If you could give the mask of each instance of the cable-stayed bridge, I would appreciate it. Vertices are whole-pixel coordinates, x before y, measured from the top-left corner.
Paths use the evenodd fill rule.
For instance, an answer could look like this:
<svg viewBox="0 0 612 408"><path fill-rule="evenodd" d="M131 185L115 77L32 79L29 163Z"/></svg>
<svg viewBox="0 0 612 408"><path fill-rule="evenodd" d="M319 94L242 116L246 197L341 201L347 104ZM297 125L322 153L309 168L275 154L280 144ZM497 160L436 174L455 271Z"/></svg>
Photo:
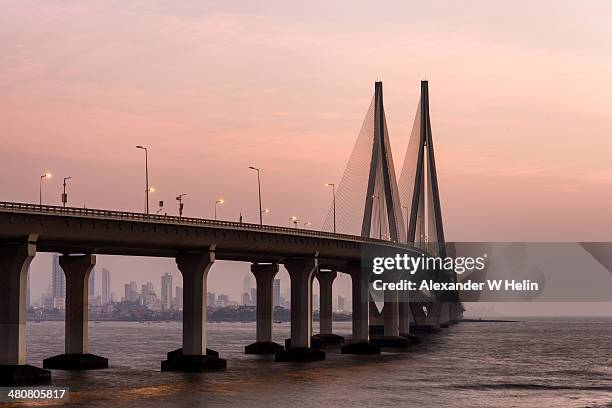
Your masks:
<svg viewBox="0 0 612 408"><path fill-rule="evenodd" d="M376 82L374 95L337 190L337 201L324 221L323 232L264 225L114 211L0 202L0 384L47 382L51 376L48 370L25 365L25 296L28 266L38 252L61 252L60 263L66 277L66 308L65 353L45 360L44 367L50 369L90 369L108 367L108 359L88 353L87 282L99 254L173 257L184 280L183 334L182 347L169 353L161 368L170 371L201 371L226 368L226 361L206 346L206 276L216 260L249 262L257 283L257 319L256 342L245 347L245 352L253 354L275 354L277 361L311 361L325 359L324 347L344 344L346 340L332 332L332 285L337 273L348 273L352 279L352 337L342 348L342 353L373 354L386 347L405 349L417 341L412 332L419 330L432 331L459 320L463 308L456 298L439 298L436 293L417 293L412 300L404 294L385 295L382 313L375 309L369 283L369 271L361 265L364 252L446 255L429 111L428 83L423 81L414 125L398 183L395 172L384 111L382 82ZM285 347L272 342L272 283L281 263L287 269L291 282L291 336ZM312 285L314 277L320 281L320 333L312 336ZM402 210L408 209L406 220Z"/></svg>

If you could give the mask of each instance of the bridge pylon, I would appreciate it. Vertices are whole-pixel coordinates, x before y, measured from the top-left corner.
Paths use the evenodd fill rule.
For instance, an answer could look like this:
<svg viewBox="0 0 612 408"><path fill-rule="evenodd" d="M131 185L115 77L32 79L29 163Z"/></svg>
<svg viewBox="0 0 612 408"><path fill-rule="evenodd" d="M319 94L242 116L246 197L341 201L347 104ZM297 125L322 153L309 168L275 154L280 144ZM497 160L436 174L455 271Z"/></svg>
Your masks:
<svg viewBox="0 0 612 408"><path fill-rule="evenodd" d="M406 241L420 247L442 255L444 254L444 232L432 135L429 107L429 94L428 81L421 81L421 95L402 169L400 176L399 189L404 203L410 210L407 220L406 229L407 233Z"/></svg>
<svg viewBox="0 0 612 408"><path fill-rule="evenodd" d="M442 257L451 256L445 242L441 205L438 182L430 115L428 81L424 80L421 84L421 94L414 122L399 181L399 190L402 201L409 211L406 221L406 242L427 251L430 255ZM455 303L459 301L457 294L440 297L441 294L433 293L433 298L425 303L413 298L410 309L417 326L425 320L423 307L428 311L426 320L428 326L433 320L437 320L434 325L444 324L456 320L454 315L449 317L449 310L454 311L463 307L455 307ZM434 280L450 280L456 282L456 274L452 273L448 276L438 273L434 273ZM444 300L442 305L434 304Z"/></svg>

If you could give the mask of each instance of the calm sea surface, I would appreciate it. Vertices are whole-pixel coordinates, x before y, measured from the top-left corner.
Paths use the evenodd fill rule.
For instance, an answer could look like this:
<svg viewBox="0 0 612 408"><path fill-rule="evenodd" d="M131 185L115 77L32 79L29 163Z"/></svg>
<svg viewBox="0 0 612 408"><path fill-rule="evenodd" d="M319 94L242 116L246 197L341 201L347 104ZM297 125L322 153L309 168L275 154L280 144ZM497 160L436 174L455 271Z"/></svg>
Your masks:
<svg viewBox="0 0 612 408"><path fill-rule="evenodd" d="M160 372L160 363L166 353L180 346L181 323L90 322L90 352L110 358L110 369L82 372L52 371L53 385L70 387L70 404L91 407L167 407L171 406L190 407L242 406L247 407L388 407L612 407L612 319L572 319L534 320L515 323L461 323L426 339L423 344L406 353L385 353L380 356L349 356L329 351L326 361L304 364L274 362L271 358L244 355L243 348L255 339L255 326L251 323L210 323L208 329L209 345L228 360L228 371L198 374ZM63 322L29 323L27 327L27 351L29 364L42 366L42 359L63 352ZM274 339L281 343L289 334L289 323L274 325ZM337 334L350 334L350 321L334 324Z"/></svg>

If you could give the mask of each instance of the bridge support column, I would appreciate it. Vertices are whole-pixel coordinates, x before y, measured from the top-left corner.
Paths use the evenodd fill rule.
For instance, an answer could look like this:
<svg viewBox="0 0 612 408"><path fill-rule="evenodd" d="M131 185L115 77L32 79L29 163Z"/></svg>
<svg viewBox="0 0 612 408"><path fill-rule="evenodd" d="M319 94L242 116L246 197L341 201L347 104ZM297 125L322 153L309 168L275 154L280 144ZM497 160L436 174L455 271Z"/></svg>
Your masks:
<svg viewBox="0 0 612 408"><path fill-rule="evenodd" d="M451 306L450 302L444 301L445 302L441 302L440 309L440 319L439 323L441 328L447 328L450 326L451 322Z"/></svg>
<svg viewBox="0 0 612 408"><path fill-rule="evenodd" d="M384 328L384 337L395 337L399 336L399 310L398 295L397 291L391 291L387 290L384 294L384 306L383 310Z"/></svg>
<svg viewBox="0 0 612 408"><path fill-rule="evenodd" d="M274 354L283 350L283 346L277 343L272 342L273 301L273 281L279 269L278 264L258 264L256 263L251 265L251 272L255 275L257 295L256 300L257 304L256 311L256 342L245 347L245 354Z"/></svg>
<svg viewBox="0 0 612 408"><path fill-rule="evenodd" d="M50 381L51 375L49 371L25 364L26 357L25 340L26 294L28 269L31 261L36 253L36 235L29 235L27 243L0 244L0 386L45 384Z"/></svg>
<svg viewBox="0 0 612 408"><path fill-rule="evenodd" d="M90 273L96 262L96 255L80 255L76 256L62 255L59 259L59 263L66 277L66 301L65 330L65 353L45 359L43 363L43 368L54 369L78 370L108 368L108 362L106 358L88 353L88 281Z"/></svg>
<svg viewBox="0 0 612 408"><path fill-rule="evenodd" d="M400 299L398 291L394 290L385 290L383 294L384 296L384 307L382 312L383 316L384 328L383 336L373 336L372 342L382 348L387 348L397 350L404 350L410 348L416 341L412 338L408 338L400 336ZM400 274L396 272L386 271L384 277L386 282L399 282L400 278Z"/></svg>
<svg viewBox="0 0 612 408"><path fill-rule="evenodd" d="M350 263L345 266L343 271L351 276L352 284L352 342L342 347L341 354L357 354L368 355L380 353L380 348L370 342L369 331L369 284L368 279L369 275L367 271L362 270L360 263Z"/></svg>
<svg viewBox="0 0 612 408"><path fill-rule="evenodd" d="M405 290L399 292L399 332L400 336L404 336L409 335L410 329L410 318L411 320L410 306L409 291Z"/></svg>
<svg viewBox="0 0 612 408"><path fill-rule="evenodd" d="M451 306L450 311L450 325L459 323L462 317L462 309L463 311L462 304L459 302L452 302L450 306Z"/></svg>
<svg viewBox="0 0 612 408"><path fill-rule="evenodd" d="M183 347L168 353L167 359L161 362L161 371L182 371L199 372L211 370L224 370L226 366L226 360L219 358L217 352L206 348L207 295L207 275L215 259L213 250L205 251L189 252L181 254L176 257L176 263L183 277Z"/></svg>
<svg viewBox="0 0 612 408"><path fill-rule="evenodd" d="M420 339L415 335L410 333L410 328L412 319L412 315L410 307L410 300L409 291L405 290L399 292L398 296L399 300L399 336L410 339L414 344L420 343Z"/></svg>
<svg viewBox="0 0 612 408"><path fill-rule="evenodd" d="M319 292L320 302L319 313L320 333L312 337L313 347L318 348L323 348L341 345L344 341L344 337L333 334L332 328L333 314L332 306L333 300L333 283L337 275L337 270L319 270L316 277L319 282Z"/></svg>
<svg viewBox="0 0 612 408"><path fill-rule="evenodd" d="M286 350L275 354L275 361L301 361L305 362L316 361L325 359L325 352L311 348L312 319L312 286L314 275L318 266L318 261L316 257L311 258L294 258L285 260L284 264L290 276L291 284L291 330L290 347Z"/></svg>

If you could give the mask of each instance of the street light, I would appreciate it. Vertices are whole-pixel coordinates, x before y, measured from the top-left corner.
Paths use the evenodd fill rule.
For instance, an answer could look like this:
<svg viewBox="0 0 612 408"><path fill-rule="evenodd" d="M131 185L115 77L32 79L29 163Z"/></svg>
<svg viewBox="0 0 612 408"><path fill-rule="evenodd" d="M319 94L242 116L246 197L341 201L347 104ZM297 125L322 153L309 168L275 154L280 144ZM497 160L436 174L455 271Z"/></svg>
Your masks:
<svg viewBox="0 0 612 408"><path fill-rule="evenodd" d="M43 179L50 178L53 176L50 173L46 172L40 176L39 191L39 205L42 206L42 183Z"/></svg>
<svg viewBox="0 0 612 408"><path fill-rule="evenodd" d="M336 201L335 184L333 183L326 183L326 186L331 187L332 187L333 197L333 232L336 233Z"/></svg>
<svg viewBox="0 0 612 408"><path fill-rule="evenodd" d="M293 216L289 218L290 224L289 223L290 227L292 222L293 223L295 228L297 229L297 225L299 221L299 219L295 216Z"/></svg>
<svg viewBox="0 0 612 408"><path fill-rule="evenodd" d="M179 213L179 217L183 217L182 216L184 205L182 201L182 197L186 196L188 194L183 193L181 194L179 194L176 198L179 204L178 209Z"/></svg>
<svg viewBox="0 0 612 408"><path fill-rule="evenodd" d="M217 205L219 204L223 204L224 202L224 200L222 199L220 199L215 202L214 213L214 219L217 220Z"/></svg>
<svg viewBox="0 0 612 408"><path fill-rule="evenodd" d="M259 208L259 213L260 225L263 225L263 213L262 208L261 191L260 170L261 169L251 166L249 166L249 170L250 169L257 171L258 190Z"/></svg>
<svg viewBox="0 0 612 408"><path fill-rule="evenodd" d="M145 146L137 145L136 148L141 149L145 151L145 204L146 202L145 207L146 214L149 214L149 191L155 191L149 189L148 174L148 150Z"/></svg>
<svg viewBox="0 0 612 408"><path fill-rule="evenodd" d="M305 222L304 224L304 228L306 228L311 225L311 222Z"/></svg>
<svg viewBox="0 0 612 408"><path fill-rule="evenodd" d="M382 239L382 225L381 214L380 197L377 195L372 195L372 197L378 200L378 205L379 209L378 213L379 223L379 239L383 240Z"/></svg>
<svg viewBox="0 0 612 408"><path fill-rule="evenodd" d="M72 178L70 177L64 177L63 180L63 192L61 198L62 203L63 207L66 207L67 201L66 185L67 185L66 181Z"/></svg>

